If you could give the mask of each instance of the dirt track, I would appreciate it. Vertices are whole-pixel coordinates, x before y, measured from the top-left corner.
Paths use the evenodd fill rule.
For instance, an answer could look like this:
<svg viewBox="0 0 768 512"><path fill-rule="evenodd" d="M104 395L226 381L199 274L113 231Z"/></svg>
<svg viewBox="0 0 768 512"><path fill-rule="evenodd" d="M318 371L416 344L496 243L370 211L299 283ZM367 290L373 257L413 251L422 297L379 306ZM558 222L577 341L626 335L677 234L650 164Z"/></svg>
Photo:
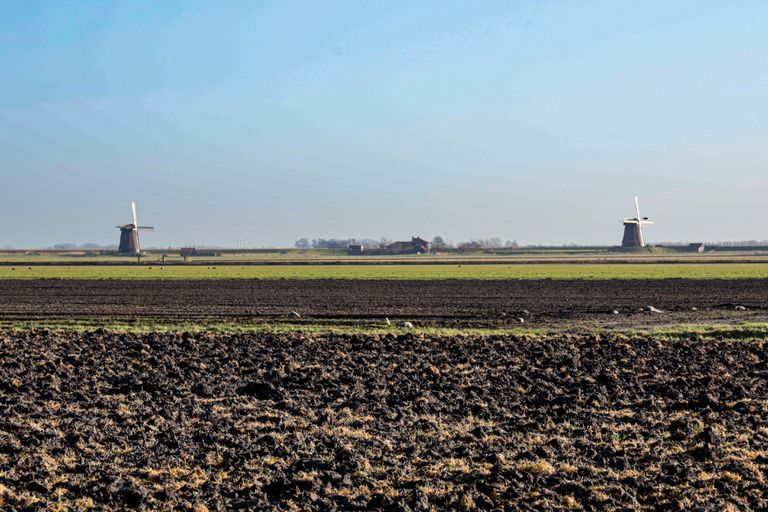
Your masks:
<svg viewBox="0 0 768 512"><path fill-rule="evenodd" d="M410 320L423 325L463 326L492 326L520 325L518 319L524 316L527 326L580 323L622 326L649 323L761 320L768 312L768 286L763 280L735 280L561 281L555 280L523 281L413 281L289 280L267 281L249 280L201 281L113 281L41 280L37 281L0 281L0 320L120 320L227 321L232 320L279 319L286 321L287 312L295 311L301 314L300 322L343 320L381 321L385 317ZM649 315L638 311L649 304L664 311L665 315ZM734 311L735 305L743 305L747 311Z"/></svg>
<svg viewBox="0 0 768 512"><path fill-rule="evenodd" d="M387 509L392 510L496 509L519 510L765 510L768 506L768 345L765 341L667 342L569 336L529 340L512 337L465 338L397 336L221 335L115 335L102 332L59 334L35 331L0 336L0 510L82 509L121 510L126 508L196 510L333 510Z"/></svg>

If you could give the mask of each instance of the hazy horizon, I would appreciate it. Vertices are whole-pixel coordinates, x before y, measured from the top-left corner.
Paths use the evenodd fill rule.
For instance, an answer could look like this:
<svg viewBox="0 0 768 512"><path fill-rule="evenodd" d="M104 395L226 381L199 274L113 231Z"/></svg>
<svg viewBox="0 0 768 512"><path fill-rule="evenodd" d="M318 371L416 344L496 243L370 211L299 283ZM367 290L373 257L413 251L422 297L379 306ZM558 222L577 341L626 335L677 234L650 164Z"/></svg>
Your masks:
<svg viewBox="0 0 768 512"><path fill-rule="evenodd" d="M634 195L640 196L641 212L657 222L645 231L648 242L767 239L768 150L768 5L760 2L612 2L383 2L227 2L173 0L165 2L5 2L0 8L0 153L0 246L46 247L59 242L117 244L117 225L130 222L130 200L137 200L140 223L157 227L141 237L144 246L219 245L246 238L256 246L290 247L298 238L442 236L455 242L496 236L523 244L617 245L621 239L621 218L634 216Z"/></svg>

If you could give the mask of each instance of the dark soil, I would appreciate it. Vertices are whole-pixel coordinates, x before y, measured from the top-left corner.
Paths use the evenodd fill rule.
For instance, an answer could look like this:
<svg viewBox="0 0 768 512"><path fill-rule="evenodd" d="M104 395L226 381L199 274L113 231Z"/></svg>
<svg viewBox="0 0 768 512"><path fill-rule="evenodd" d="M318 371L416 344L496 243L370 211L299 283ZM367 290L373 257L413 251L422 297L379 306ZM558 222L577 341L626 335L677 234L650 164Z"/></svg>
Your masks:
<svg viewBox="0 0 768 512"><path fill-rule="evenodd" d="M298 322L381 321L385 318L413 321L417 326L453 326L498 327L519 325L522 317L528 325L539 326L579 322L621 326L649 323L666 323L751 320L764 319L768 311L768 288L764 280L670 280L565 281L561 280L479 281L412 281L328 280L120 281L68 280L0 281L0 321L105 320L215 321L268 320L279 319ZM666 313L650 315L639 310L650 305ZM291 311L297 311L302 318L292 320L286 316ZM735 311L736 305L743 305L747 310Z"/></svg>
<svg viewBox="0 0 768 512"><path fill-rule="evenodd" d="M768 499L768 342L728 341L707 342L565 336L537 339L508 337L462 338L399 336L219 335L26 332L0 334L0 508L4 510L76 509L120 510L128 508L196 510L354 510L532 509L639 510L766 510Z"/></svg>

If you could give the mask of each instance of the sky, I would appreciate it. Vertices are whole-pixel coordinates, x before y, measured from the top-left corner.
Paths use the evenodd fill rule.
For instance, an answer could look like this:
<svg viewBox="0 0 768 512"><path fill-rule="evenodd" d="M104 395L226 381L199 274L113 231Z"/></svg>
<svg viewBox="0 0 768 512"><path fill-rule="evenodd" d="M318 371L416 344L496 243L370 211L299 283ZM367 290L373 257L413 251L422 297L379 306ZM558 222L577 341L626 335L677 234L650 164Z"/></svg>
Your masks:
<svg viewBox="0 0 768 512"><path fill-rule="evenodd" d="M117 244L117 225L130 222L130 200L138 201L139 223L157 227L143 236L143 246L215 245L290 246L299 238L431 238L438 235L455 242L495 236L525 244L619 244L622 218L634 216L634 196L639 195L642 214L657 221L645 231L648 242L768 239L768 3L761 1L491 1L334 1L182 0L88 1L6 0L0 4L0 246L45 247L59 242Z"/></svg>

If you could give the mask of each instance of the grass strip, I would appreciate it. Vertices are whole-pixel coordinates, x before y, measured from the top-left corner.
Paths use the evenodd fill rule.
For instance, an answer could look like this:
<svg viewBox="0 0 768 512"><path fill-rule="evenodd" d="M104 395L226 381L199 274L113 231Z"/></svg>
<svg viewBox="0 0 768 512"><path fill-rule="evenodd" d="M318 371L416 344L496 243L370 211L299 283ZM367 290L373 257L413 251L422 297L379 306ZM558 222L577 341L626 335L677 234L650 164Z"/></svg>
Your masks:
<svg viewBox="0 0 768 512"><path fill-rule="evenodd" d="M536 328L459 328L425 327L403 328L362 323L350 324L284 323L260 322L221 322L199 323L170 322L50 321L0 321L0 329L8 331L44 330L57 331L91 331L99 329L119 333L179 333L183 332L232 334L259 333L287 334L291 333L314 334L362 335L409 334L420 337L482 336L511 336L531 338L546 336L606 336L613 339L647 337L669 340L680 339L693 339L702 341L723 339L768 340L768 323L716 324L686 324L673 326L619 329L558 327Z"/></svg>

